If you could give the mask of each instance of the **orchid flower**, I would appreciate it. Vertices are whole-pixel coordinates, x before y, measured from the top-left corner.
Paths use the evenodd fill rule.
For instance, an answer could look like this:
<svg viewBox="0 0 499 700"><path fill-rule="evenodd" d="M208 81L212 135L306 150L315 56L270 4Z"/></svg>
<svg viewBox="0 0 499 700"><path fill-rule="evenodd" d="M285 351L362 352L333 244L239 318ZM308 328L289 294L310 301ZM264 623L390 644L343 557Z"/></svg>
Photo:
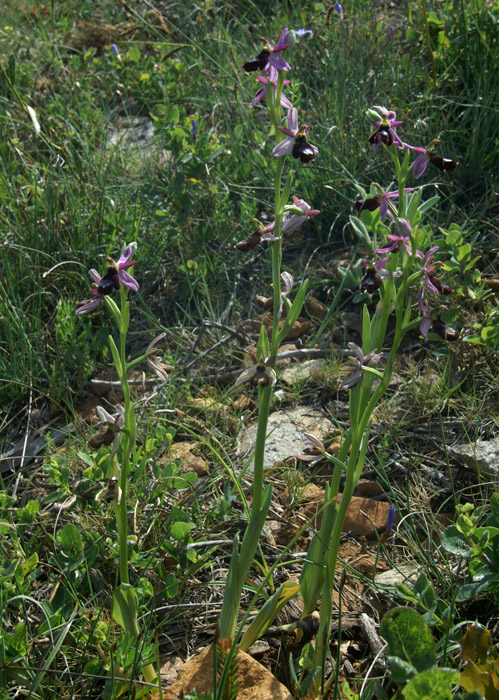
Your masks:
<svg viewBox="0 0 499 700"><path fill-rule="evenodd" d="M348 367L349 366L354 369L353 373L349 375L346 379L341 382L340 386L343 388L351 389L359 382L362 377L362 371L367 367L371 367L379 362L382 356L381 352L376 354L375 349L364 356L362 349L356 344L352 342L347 344L351 354Z"/></svg>
<svg viewBox="0 0 499 700"><path fill-rule="evenodd" d="M265 387L269 385L273 386L276 384L277 378L275 370L270 365L275 361L275 356L270 358L268 357L263 361L249 367L243 371L234 384L234 388L238 387L244 383L249 383L253 386L258 386Z"/></svg>
<svg viewBox="0 0 499 700"><path fill-rule="evenodd" d="M369 143L373 144L376 151L383 143L388 146L394 145L397 147L403 147L403 143L396 134L395 128L404 122L396 119L396 112L392 110L388 110L381 106L376 106L368 111L367 115L372 121L373 125L377 127L376 131L372 133L368 139Z"/></svg>
<svg viewBox="0 0 499 700"><path fill-rule="evenodd" d="M117 263L111 258L107 258L108 266L106 273L102 276L93 268L88 271L89 275L94 283L91 292L93 299L77 302L77 307L76 314L82 315L94 310L104 299L108 295L119 288L121 283L136 292L140 288L138 282L130 275L125 270L134 265L136 261L129 261L135 248L131 245L127 245L124 250Z"/></svg>
<svg viewBox="0 0 499 700"><path fill-rule="evenodd" d="M259 89L251 103L251 106L255 106L258 103L266 99L267 88L270 84L274 92L274 97L277 93L277 81L272 79L272 73L269 78L262 76L257 76L258 81L263 84L263 88ZM280 104L283 108L290 109L292 105L289 99L288 99L281 90L280 100ZM284 80L282 85L287 85L291 81Z"/></svg>
<svg viewBox="0 0 499 700"><path fill-rule="evenodd" d="M304 432L303 434L306 439L304 446L304 453L295 455L295 457L303 461L313 463L320 461L326 453L326 449L322 441L312 433L308 432Z"/></svg>
<svg viewBox="0 0 499 700"><path fill-rule="evenodd" d="M437 268L437 264L431 264L431 260L433 259L435 253L438 249L438 246L432 246L424 256L422 262L422 267L424 274L424 280L429 291L435 294L447 295L452 293L452 289L441 282L441 280L434 276L434 273Z"/></svg>
<svg viewBox="0 0 499 700"><path fill-rule="evenodd" d="M395 226L399 234L387 234L387 237L392 243L376 250L376 253L381 255L398 250L400 251L404 245L409 255L412 256L413 252L412 246L410 238L410 234L412 230L411 224L408 220L400 219L395 222ZM415 254L415 258L423 258L423 254L420 250L416 249ZM403 235L405 233L408 235Z"/></svg>
<svg viewBox="0 0 499 700"><path fill-rule="evenodd" d="M392 272L385 269L386 264L391 261L391 257L385 257L375 262L374 265L366 259L362 260L362 263L366 269L366 271L360 283L360 291L372 294L380 287L383 279L388 279L391 277L397 277L401 276L401 272L399 271Z"/></svg>
<svg viewBox="0 0 499 700"><path fill-rule="evenodd" d="M245 239L239 242L234 247L242 252L246 252L256 247L260 242L264 241L273 242L279 240L279 237L272 236L272 233L275 229L275 221L267 225L264 225L256 219L252 219L256 226L256 230Z"/></svg>
<svg viewBox="0 0 499 700"><path fill-rule="evenodd" d="M289 47L292 44L285 43L288 33L287 27L282 32L277 44L273 45L264 37L260 38L263 43L262 51L254 58L243 65L243 69L247 72L252 72L260 70L266 73L271 66L278 71L288 71L292 68L279 53Z"/></svg>
<svg viewBox="0 0 499 700"><path fill-rule="evenodd" d="M413 164L413 176L417 179L423 175L429 162L439 169L443 173L452 171L458 166L458 162L441 156L434 153L433 150L434 146L438 143L438 140L433 140L427 148L418 147L403 143L404 147L414 151L419 154Z"/></svg>
<svg viewBox="0 0 499 700"><path fill-rule="evenodd" d="M425 343L428 339L428 333L432 325L430 310L427 302L424 298L422 288L420 288L418 294L418 304L422 317L423 317L420 326L420 331L425 339Z"/></svg>
<svg viewBox="0 0 499 700"><path fill-rule="evenodd" d="M382 192L372 197L370 197L364 200L363 199L357 200L354 204L355 207L360 213L365 209L369 211L374 211L378 208L380 208L380 215L382 220L388 215L389 218L393 220L394 218L393 214L389 206L389 201L399 198L399 190L394 190L396 191ZM404 194L412 192L416 188L404 188ZM377 183L373 183L378 187Z"/></svg>
<svg viewBox="0 0 499 700"><path fill-rule="evenodd" d="M309 127L305 125L300 129L298 126L297 109L293 107L288 110L287 118L288 124L288 128L280 126L278 127L281 132L287 135L287 138L282 141L273 148L272 155L275 157L282 157L290 153L295 159L299 158L301 162L306 162L315 161L318 151L317 147L307 142L306 138Z"/></svg>
<svg viewBox="0 0 499 700"><path fill-rule="evenodd" d="M301 228L304 223L310 218L319 214L321 211L312 209L305 201L293 195L293 209L299 209L302 213L295 212L283 220L282 229L282 234L289 235Z"/></svg>
<svg viewBox="0 0 499 700"><path fill-rule="evenodd" d="M124 407L120 405L116 405L116 411L114 414L110 414L106 409L101 406L97 406L96 409L97 413L102 424L107 426L111 433L113 446L111 450L110 457L114 457L118 451L120 439L120 431L125 425ZM105 433L102 440L102 444L110 444L106 439Z"/></svg>
<svg viewBox="0 0 499 700"><path fill-rule="evenodd" d="M151 341L146 350L146 356L148 365L153 372L164 382L169 382L169 377L168 372L173 370L173 367L164 363L157 358L157 356L160 350L154 347L166 337L166 333L163 332Z"/></svg>

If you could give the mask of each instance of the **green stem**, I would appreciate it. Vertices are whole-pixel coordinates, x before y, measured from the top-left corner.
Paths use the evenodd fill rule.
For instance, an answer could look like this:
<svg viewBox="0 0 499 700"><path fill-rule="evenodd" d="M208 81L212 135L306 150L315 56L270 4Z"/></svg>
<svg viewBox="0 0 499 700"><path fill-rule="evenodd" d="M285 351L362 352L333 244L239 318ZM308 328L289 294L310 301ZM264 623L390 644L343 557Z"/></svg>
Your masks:
<svg viewBox="0 0 499 700"><path fill-rule="evenodd" d="M130 459L130 455L135 443L136 429L134 410L131 400L126 367L126 340L128 329L129 313L126 289L122 284L120 288L121 296L121 315L119 352L121 365L120 379L124 400L125 431L122 431L122 453L119 483L120 491L120 502L116 506L116 511L119 539L119 556L120 580L122 584L129 584L128 558L128 528L127 505L127 494Z"/></svg>
<svg viewBox="0 0 499 700"><path fill-rule="evenodd" d="M268 422L272 392L272 387L269 385L265 387L259 387L258 391L259 403L258 421L254 460L253 493L250 522L260 510L262 502L264 461L264 455Z"/></svg>

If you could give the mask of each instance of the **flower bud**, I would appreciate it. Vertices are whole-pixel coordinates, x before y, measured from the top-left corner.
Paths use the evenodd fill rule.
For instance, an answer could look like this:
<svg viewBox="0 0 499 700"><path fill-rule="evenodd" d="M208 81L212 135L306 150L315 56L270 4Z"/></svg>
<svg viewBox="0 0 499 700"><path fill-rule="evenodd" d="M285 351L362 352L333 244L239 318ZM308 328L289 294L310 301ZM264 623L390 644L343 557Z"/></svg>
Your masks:
<svg viewBox="0 0 499 700"><path fill-rule="evenodd" d="M296 35L294 31L292 30L291 29L288 33L284 43L289 44L289 48L291 48L295 45L296 39Z"/></svg>

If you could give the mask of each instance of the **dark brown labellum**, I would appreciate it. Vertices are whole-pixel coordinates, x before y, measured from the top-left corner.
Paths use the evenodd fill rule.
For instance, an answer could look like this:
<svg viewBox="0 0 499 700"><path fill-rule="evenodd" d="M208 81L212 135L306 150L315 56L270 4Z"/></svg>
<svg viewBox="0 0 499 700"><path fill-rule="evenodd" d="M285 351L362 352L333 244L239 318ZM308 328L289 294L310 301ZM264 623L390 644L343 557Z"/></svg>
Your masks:
<svg viewBox="0 0 499 700"><path fill-rule="evenodd" d="M310 144L306 140L306 136L297 136L295 140L292 151L292 157L296 159L300 159L303 163L315 161L316 157L316 153Z"/></svg>
<svg viewBox="0 0 499 700"><path fill-rule="evenodd" d="M254 72L258 70L262 70L263 71L268 62L269 55L269 51L263 49L260 54L251 60L242 65L243 69L247 72Z"/></svg>
<svg viewBox="0 0 499 700"><path fill-rule="evenodd" d="M371 197L364 200L360 199L354 202L354 206L360 213L364 210L373 211L380 207L380 197Z"/></svg>
<svg viewBox="0 0 499 700"><path fill-rule="evenodd" d="M381 279L377 273L374 267L368 268L360 283L360 292L366 292L369 294L373 294L376 290L380 288L381 284Z"/></svg>
<svg viewBox="0 0 499 700"><path fill-rule="evenodd" d="M459 340L459 332L447 326L447 324L440 319L438 318L432 322L432 330L445 340L452 342Z"/></svg>
<svg viewBox="0 0 499 700"><path fill-rule="evenodd" d="M102 445L109 446L113 441L117 431L118 427L114 424L106 424L105 428L100 431L89 438L87 442L88 446L94 449L99 449Z"/></svg>
<svg viewBox="0 0 499 700"><path fill-rule="evenodd" d="M393 134L389 127L380 126L378 130L372 133L369 137L368 141L372 144L376 144L380 142L384 143L388 146L391 146L393 143Z"/></svg>
<svg viewBox="0 0 499 700"><path fill-rule="evenodd" d="M120 285L118 270L115 266L108 266L107 271L100 281L97 288L99 294L103 295L107 295L111 294L113 290L119 289Z"/></svg>
<svg viewBox="0 0 499 700"><path fill-rule="evenodd" d="M251 249L253 249L260 243L262 239L261 235L259 231L255 231L242 241L238 242L234 247L242 252L246 252Z"/></svg>
<svg viewBox="0 0 499 700"><path fill-rule="evenodd" d="M428 156L431 163L435 166L442 172L449 172L453 170L457 167L458 163L451 159L445 158L436 154L431 154L431 152Z"/></svg>
<svg viewBox="0 0 499 700"><path fill-rule="evenodd" d="M439 293L443 295L447 295L451 294L453 290L448 286L443 284L440 279L433 276L434 275L429 275L429 278L433 285L438 289Z"/></svg>

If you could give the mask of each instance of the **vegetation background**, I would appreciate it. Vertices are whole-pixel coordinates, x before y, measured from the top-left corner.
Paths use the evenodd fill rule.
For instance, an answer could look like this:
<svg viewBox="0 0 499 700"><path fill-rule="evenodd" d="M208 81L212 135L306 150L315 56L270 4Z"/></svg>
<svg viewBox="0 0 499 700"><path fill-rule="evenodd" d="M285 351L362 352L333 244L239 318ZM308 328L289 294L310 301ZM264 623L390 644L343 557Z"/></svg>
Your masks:
<svg viewBox="0 0 499 700"><path fill-rule="evenodd" d="M106 655L115 643L124 666L131 650L101 622L106 602L97 596L99 575L109 585L115 555L112 518L89 505L76 481L83 474L87 490L104 480L98 457L88 453L82 421L89 380L109 365L106 314L76 317L75 302L89 296L88 268L104 269L106 256L117 258L125 242L137 241L135 274L142 288L133 298L131 355L139 353L159 331L167 332L167 363L189 365L189 354L203 321L212 344L222 340L224 327L236 328L259 313L254 297L268 291L268 264L264 247L244 257L233 246L252 231L251 219L268 220L273 194L272 165L265 110L248 107L257 85L240 67L258 52L260 36L277 39L283 26L313 30L294 49L292 99L320 151L316 165L300 170L293 190L322 213L308 224L304 238L286 246L283 265L299 278L309 275L313 294L329 309L329 328L340 325L339 312L351 309L361 271L355 269L345 281L338 272L338 259L358 245L349 221L355 199L375 181L388 190L389 159L369 146L365 109L376 103L396 110L408 141L420 146L440 138L439 152L460 162L451 177L425 173L429 196L438 191L440 201L432 216L432 234L454 259L460 306L447 312L471 341L456 359L440 347L429 348L423 361L443 377L438 386L418 378L421 356L409 356L403 407L456 418L470 439L493 436L497 429L499 310L492 282L497 279L499 143L499 4L485 0L344 1L342 17L330 2L207 1L186 3L139 0L3 1L0 30L0 430L5 455L22 436L49 423L73 424L74 434L62 453L54 447L43 464L14 474L7 458L0 465L3 476L1 542L5 572L0 582L1 602L11 601L4 618L5 633L18 642L3 642L4 664L12 645L25 667L16 680L46 699L58 693L55 676L35 669L59 667L61 648L67 668L91 675L71 686L71 697L99 690ZM142 589L143 615L166 598L177 608L194 573L208 566L213 548L199 555L186 545L228 518L234 498L221 468L183 511L177 463L159 459L179 431L207 433L205 450L222 464L233 458L234 431L220 414L202 428L190 416L189 401L198 390L188 371L174 374L168 390L144 402L142 444L133 485L142 533L134 564ZM226 350L206 365L223 375L241 356L224 341ZM291 402L337 386L337 367L315 387L298 388ZM167 611L156 632L162 649L172 620ZM178 411L176 425L154 410ZM216 397L224 404L234 399L223 386ZM75 497L69 511L51 508ZM152 460L155 485L148 484L147 471ZM19 563L8 569L12 545ZM324 327L316 343L330 340Z"/></svg>

